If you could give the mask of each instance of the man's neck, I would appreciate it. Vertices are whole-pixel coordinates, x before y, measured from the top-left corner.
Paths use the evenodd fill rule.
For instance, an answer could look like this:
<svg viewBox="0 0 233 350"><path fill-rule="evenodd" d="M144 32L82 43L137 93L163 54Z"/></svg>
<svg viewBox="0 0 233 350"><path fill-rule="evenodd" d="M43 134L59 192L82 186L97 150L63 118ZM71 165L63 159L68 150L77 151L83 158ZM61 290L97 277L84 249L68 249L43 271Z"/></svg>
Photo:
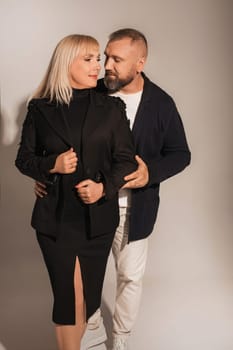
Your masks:
<svg viewBox="0 0 233 350"><path fill-rule="evenodd" d="M144 82L144 80L141 74L142 73L139 73L132 82L125 86L117 92L128 94L136 93L143 90Z"/></svg>

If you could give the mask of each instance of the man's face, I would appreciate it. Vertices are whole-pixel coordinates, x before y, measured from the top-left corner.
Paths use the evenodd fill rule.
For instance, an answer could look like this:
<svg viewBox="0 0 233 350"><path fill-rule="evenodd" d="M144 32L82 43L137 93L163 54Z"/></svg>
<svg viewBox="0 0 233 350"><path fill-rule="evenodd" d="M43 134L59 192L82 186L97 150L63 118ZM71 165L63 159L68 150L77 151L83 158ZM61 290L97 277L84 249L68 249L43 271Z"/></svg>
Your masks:
<svg viewBox="0 0 233 350"><path fill-rule="evenodd" d="M115 41L109 42L106 47L105 52L105 74L104 81L106 86L110 91L114 92L120 90L124 87L132 82L136 77L141 70L140 61L140 49L136 43L132 43L131 38L125 38Z"/></svg>

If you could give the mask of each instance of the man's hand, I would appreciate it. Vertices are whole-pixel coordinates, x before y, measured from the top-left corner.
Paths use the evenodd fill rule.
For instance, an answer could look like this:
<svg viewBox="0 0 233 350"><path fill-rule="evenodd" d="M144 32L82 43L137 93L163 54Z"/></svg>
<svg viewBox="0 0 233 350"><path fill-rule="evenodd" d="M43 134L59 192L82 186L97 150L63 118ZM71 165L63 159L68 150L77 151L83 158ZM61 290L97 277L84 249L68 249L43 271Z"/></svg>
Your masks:
<svg viewBox="0 0 233 350"><path fill-rule="evenodd" d="M103 195L104 187L102 183L97 183L89 179L82 181L77 185L75 187L77 190L77 192L82 201L86 204L91 204L97 202Z"/></svg>
<svg viewBox="0 0 233 350"><path fill-rule="evenodd" d="M53 169L50 170L50 174L51 173L70 174L76 171L78 160L77 156L72 147L69 150L65 152L60 154L56 159L55 165Z"/></svg>
<svg viewBox="0 0 233 350"><path fill-rule="evenodd" d="M149 180L149 174L147 166L145 162L137 155L136 154L135 158L138 164L138 167L136 171L124 177L124 180L128 182L121 188L126 188L131 189L144 187L148 182Z"/></svg>
<svg viewBox="0 0 233 350"><path fill-rule="evenodd" d="M46 185L40 182L36 181L34 187L34 192L36 195L37 196L41 198L43 198L46 194L47 196Z"/></svg>

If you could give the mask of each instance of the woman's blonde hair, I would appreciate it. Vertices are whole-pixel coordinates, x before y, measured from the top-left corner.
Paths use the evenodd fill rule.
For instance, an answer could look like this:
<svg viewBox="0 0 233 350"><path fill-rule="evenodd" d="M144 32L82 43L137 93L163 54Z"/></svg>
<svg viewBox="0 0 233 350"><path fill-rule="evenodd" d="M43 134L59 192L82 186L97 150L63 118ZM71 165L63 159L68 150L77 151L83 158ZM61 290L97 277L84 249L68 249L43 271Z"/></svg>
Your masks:
<svg viewBox="0 0 233 350"><path fill-rule="evenodd" d="M70 66L79 53L81 49L85 49L88 53L89 48L100 46L99 45L98 41L94 38L88 35L74 34L65 37L58 43L54 51L47 69L45 76L36 90L32 97L35 98L49 98L50 101L54 100L58 103L64 103L69 104L72 94L72 88L69 81L69 72Z"/></svg>

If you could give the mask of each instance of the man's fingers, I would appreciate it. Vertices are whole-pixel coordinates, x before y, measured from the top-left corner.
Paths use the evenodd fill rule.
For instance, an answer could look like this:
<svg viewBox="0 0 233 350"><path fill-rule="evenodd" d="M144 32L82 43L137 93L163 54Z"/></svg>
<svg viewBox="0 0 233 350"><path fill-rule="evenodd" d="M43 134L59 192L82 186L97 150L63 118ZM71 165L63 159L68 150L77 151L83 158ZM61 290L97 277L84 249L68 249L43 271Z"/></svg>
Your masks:
<svg viewBox="0 0 233 350"><path fill-rule="evenodd" d="M142 157L141 159L137 154L135 157L135 158L139 166L140 165L145 164L143 160L142 161Z"/></svg>
<svg viewBox="0 0 233 350"><path fill-rule="evenodd" d="M120 188L123 189L129 188L127 186L128 183L125 184L125 185Z"/></svg>
<svg viewBox="0 0 233 350"><path fill-rule="evenodd" d="M37 187L44 188L45 190L46 186L45 184L38 181L36 181L35 186L35 187L39 186Z"/></svg>
<svg viewBox="0 0 233 350"><path fill-rule="evenodd" d="M34 185L34 192L38 197L43 198L46 194L47 196L46 186L45 184L40 182L36 181Z"/></svg>
<svg viewBox="0 0 233 350"><path fill-rule="evenodd" d="M35 191L36 196L41 197L39 198L43 198L45 196L36 190Z"/></svg>
<svg viewBox="0 0 233 350"><path fill-rule="evenodd" d="M138 171L136 171L124 177L124 180L127 181L135 179L138 175Z"/></svg>
<svg viewBox="0 0 233 350"><path fill-rule="evenodd" d="M148 182L149 175L148 173L148 169L146 163L137 155L136 154L135 158L138 163L138 168L135 172L128 175L124 177L124 180L128 182L122 187L124 188L137 188L144 187Z"/></svg>
<svg viewBox="0 0 233 350"><path fill-rule="evenodd" d="M141 187L139 186L138 186L135 180L133 180L128 182L121 188L123 189L127 189Z"/></svg>
<svg viewBox="0 0 233 350"><path fill-rule="evenodd" d="M35 186L34 190L35 194L41 198L43 198L46 194L47 196L47 192L43 189L39 187L37 187Z"/></svg>
<svg viewBox="0 0 233 350"><path fill-rule="evenodd" d="M138 164L138 169L132 173L127 175L127 176L124 177L124 180L127 181L133 180L139 177L140 176L140 172L144 170L145 169L141 166L145 166L145 164L143 160L137 155L136 154L135 158Z"/></svg>

